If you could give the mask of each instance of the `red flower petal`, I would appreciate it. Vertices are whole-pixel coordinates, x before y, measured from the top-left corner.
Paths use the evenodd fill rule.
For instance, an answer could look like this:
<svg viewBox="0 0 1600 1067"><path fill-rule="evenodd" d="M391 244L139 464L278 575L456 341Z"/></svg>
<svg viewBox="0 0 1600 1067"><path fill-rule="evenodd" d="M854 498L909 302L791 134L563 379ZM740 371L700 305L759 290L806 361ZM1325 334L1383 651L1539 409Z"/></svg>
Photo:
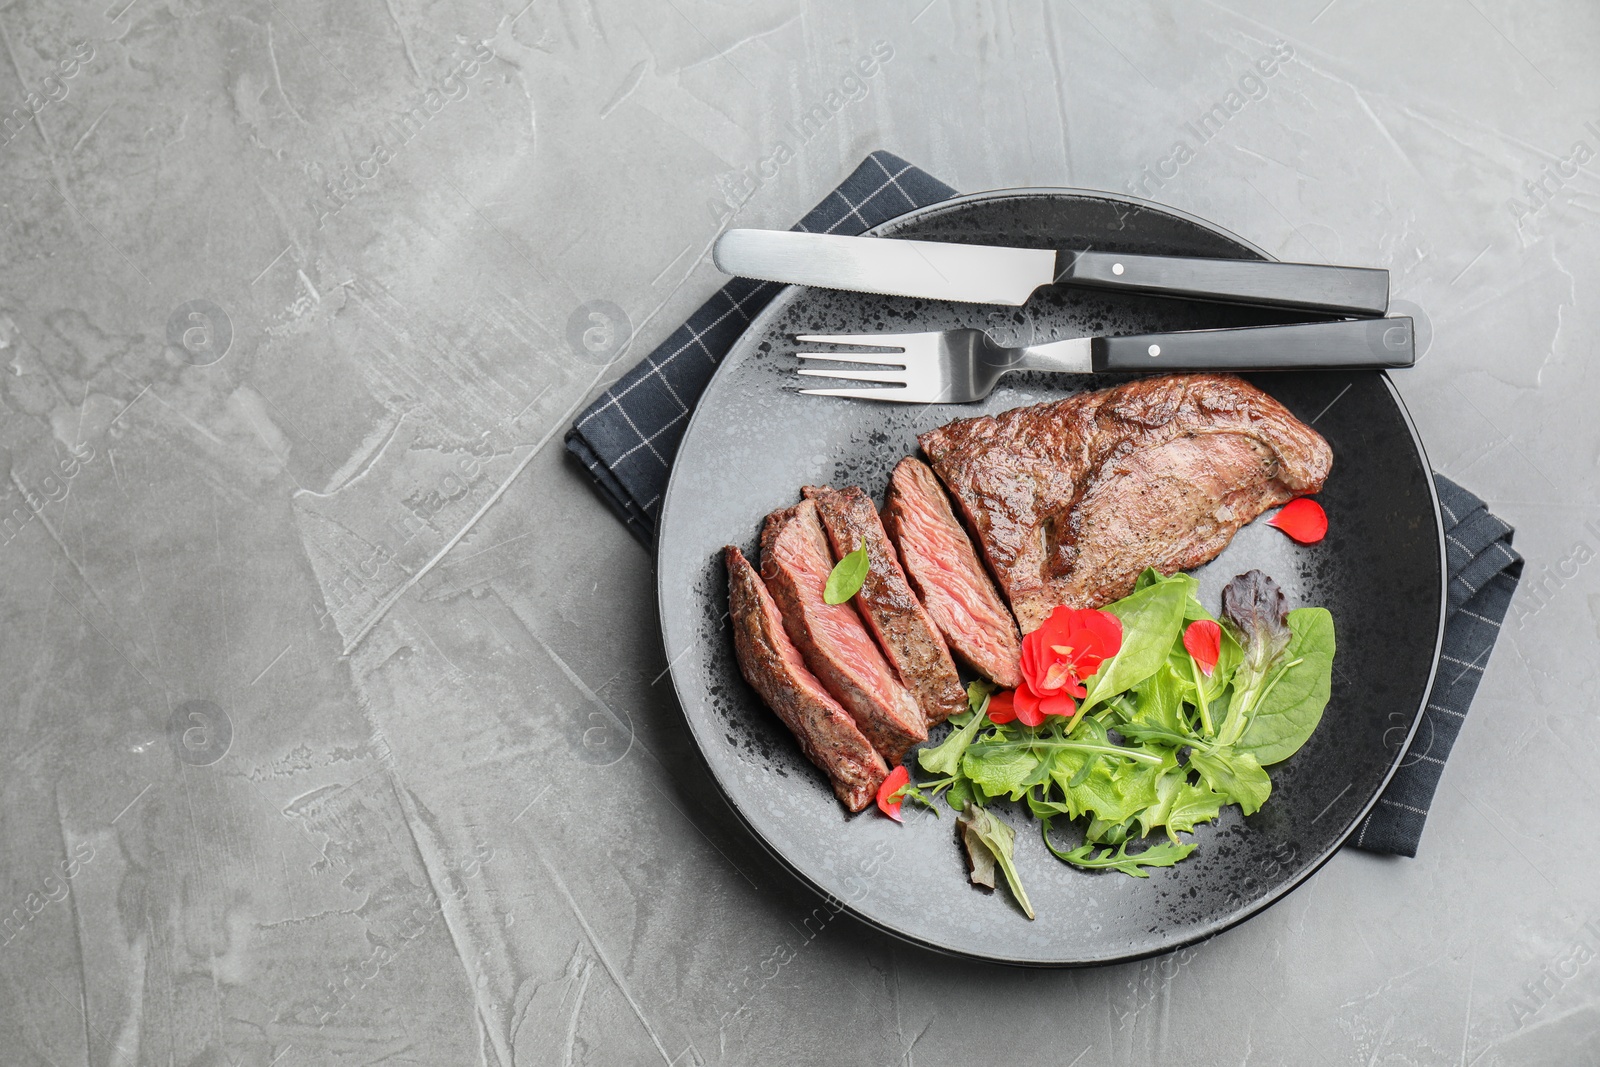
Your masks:
<svg viewBox="0 0 1600 1067"><path fill-rule="evenodd" d="M897 821L903 821L901 815L902 799L889 799L909 782L909 772L903 764L893 769L878 789L876 800L878 808L887 816Z"/></svg>
<svg viewBox="0 0 1600 1067"><path fill-rule="evenodd" d="M1102 658L1108 658L1117 654L1121 647L1123 632L1121 620L1109 611L1097 610L1081 612L1081 626L1097 637L1097 650Z"/></svg>
<svg viewBox="0 0 1600 1067"><path fill-rule="evenodd" d="M1068 643L1067 639L1075 627L1073 617L1077 612L1064 606L1057 606L1035 632L1039 635L1039 641L1044 647Z"/></svg>
<svg viewBox="0 0 1600 1067"><path fill-rule="evenodd" d="M1328 520L1322 507L1313 499L1302 497L1291 501L1267 522L1301 544L1313 544L1324 538L1328 528Z"/></svg>
<svg viewBox="0 0 1600 1067"><path fill-rule="evenodd" d="M1015 691L1014 703L1016 711L1016 719L1025 725L1035 727L1043 724L1045 714L1041 709L1041 700L1028 688L1024 686Z"/></svg>
<svg viewBox="0 0 1600 1067"><path fill-rule="evenodd" d="M1220 652L1221 628L1216 622L1209 620L1196 620L1187 627L1183 636L1183 644L1204 675L1210 678L1215 668Z"/></svg>
<svg viewBox="0 0 1600 1067"><path fill-rule="evenodd" d="M1051 665L1045 673L1043 678L1030 683L1030 688L1036 688L1043 693L1047 693L1060 690L1071 682L1074 675L1073 664L1057 661Z"/></svg>
<svg viewBox="0 0 1600 1067"><path fill-rule="evenodd" d="M1071 697L1062 694L1045 697L1039 701L1040 711L1045 715L1066 716L1070 717L1076 710L1076 703Z"/></svg>
<svg viewBox="0 0 1600 1067"><path fill-rule="evenodd" d="M1023 636L1021 643L1020 663L1021 673L1024 678L1033 678L1049 665L1045 664L1042 669L1038 662L1040 650L1049 647L1042 645L1041 639L1034 637L1040 632L1036 630L1032 633Z"/></svg>
<svg viewBox="0 0 1600 1067"><path fill-rule="evenodd" d="M1014 705L1014 691L1006 690L994 693L990 696L987 708L987 717L990 722L997 724L1007 723L1015 719L1017 715Z"/></svg>

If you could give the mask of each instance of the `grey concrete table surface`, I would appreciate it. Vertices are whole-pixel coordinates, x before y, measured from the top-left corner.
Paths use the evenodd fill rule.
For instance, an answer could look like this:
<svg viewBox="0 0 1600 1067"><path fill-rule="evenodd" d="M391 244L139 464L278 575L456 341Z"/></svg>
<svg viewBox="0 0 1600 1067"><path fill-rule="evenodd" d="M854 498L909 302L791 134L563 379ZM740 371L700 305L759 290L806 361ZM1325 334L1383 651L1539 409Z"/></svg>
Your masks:
<svg viewBox="0 0 1600 1067"><path fill-rule="evenodd" d="M1600 278L1600 8L1587 2L1517 5L1504 0L1147 2L521 0L14 0L0 9L0 445L7 462L0 506L0 1060L7 1064L227 1064L1018 1063L1575 1064L1600 1062L1600 859L1592 845L1600 535L1595 294ZM737 828L697 764L663 672L650 562L561 455L560 435L580 407L721 284L707 250L725 225L787 226L873 148L891 149L963 190L1059 184L1134 192L1207 217L1286 258L1382 265L1432 328L1422 365L1396 378L1436 464L1513 522L1530 567L1413 861L1344 852L1276 908L1196 948L1134 965L1032 973L943 959L830 919ZM568 336L592 300L620 307L631 346L609 361ZM886 56L869 77L855 67L876 46Z"/></svg>

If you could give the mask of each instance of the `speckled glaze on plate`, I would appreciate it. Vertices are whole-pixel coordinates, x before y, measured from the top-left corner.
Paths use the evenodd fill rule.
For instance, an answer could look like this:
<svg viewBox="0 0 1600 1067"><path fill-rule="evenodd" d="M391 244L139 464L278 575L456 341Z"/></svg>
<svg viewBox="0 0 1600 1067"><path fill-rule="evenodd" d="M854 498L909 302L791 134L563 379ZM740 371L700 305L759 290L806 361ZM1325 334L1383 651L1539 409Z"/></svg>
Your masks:
<svg viewBox="0 0 1600 1067"><path fill-rule="evenodd" d="M951 811L937 818L908 804L904 826L869 811L850 817L783 727L739 676L726 619L726 581L719 549L732 542L752 555L763 516L795 501L802 484L860 484L880 501L893 465L917 449L916 434L953 419L1002 410L1109 384L1116 378L1009 376L984 403L921 407L802 396L793 391L793 334L985 327L1007 345L1100 333L1187 329L1284 321L1270 311L1067 288L1041 289L1024 309L1007 309L789 287L758 317L724 361L693 415L677 455L658 530L658 597L666 655L688 726L716 782L752 833L803 881L877 928L923 946L990 961L1043 966L1085 965L1132 959L1194 943L1258 913L1291 890L1331 856L1379 796L1416 726L1433 676L1443 627L1445 572L1442 529L1428 464L1407 414L1382 371L1303 372L1255 376L1253 381L1326 436L1336 459L1320 500L1330 516L1330 535L1316 546L1298 546L1260 520L1242 530L1219 559L1196 571L1205 604L1216 611L1223 583L1255 566L1277 578L1293 605L1324 605L1333 612L1338 640L1332 696L1320 727L1299 754L1271 769L1275 790L1262 812L1245 819L1235 806L1193 836L1200 846L1187 861L1145 879L1072 869L1047 853L1035 822L1018 805L1001 805L1017 833L1016 861L1038 918L1029 922L1007 892L970 886ZM1263 251L1199 219L1114 194L1040 188L972 194L903 216L873 231L885 235L1042 247L1067 245L1139 253L1268 259Z"/></svg>

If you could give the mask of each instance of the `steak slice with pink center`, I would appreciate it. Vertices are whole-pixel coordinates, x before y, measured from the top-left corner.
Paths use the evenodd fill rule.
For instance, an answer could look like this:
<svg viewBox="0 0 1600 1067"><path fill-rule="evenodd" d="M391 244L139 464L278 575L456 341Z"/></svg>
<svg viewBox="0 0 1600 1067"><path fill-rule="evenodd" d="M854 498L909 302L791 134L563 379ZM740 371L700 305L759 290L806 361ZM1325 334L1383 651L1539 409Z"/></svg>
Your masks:
<svg viewBox="0 0 1600 1067"><path fill-rule="evenodd" d="M906 575L950 649L967 664L1005 689L1021 685L1020 644L1017 626L956 517L932 469L914 457L906 457L892 474L882 521L899 551Z"/></svg>
<svg viewBox="0 0 1600 1067"><path fill-rule="evenodd" d="M869 805L889 771L882 757L876 752L850 716L806 667L801 653L788 636L778 607L753 567L737 547L727 546L724 551L729 583L729 601L735 650L743 676L794 735L806 757L827 774L837 798L855 813Z"/></svg>
<svg viewBox="0 0 1600 1067"><path fill-rule="evenodd" d="M932 726L969 707L954 662L928 614L911 589L873 502L860 487L850 486L843 489L804 487L803 494L814 502L837 560L865 544L870 567L854 602L885 655L923 711L927 725Z"/></svg>
<svg viewBox="0 0 1600 1067"><path fill-rule="evenodd" d="M927 738L925 720L913 697L901 683L850 604L827 605L822 592L834 564L813 502L806 500L768 516L761 536L762 576L779 608L788 634L801 651L808 667L852 716L860 730L891 766L900 763L909 747Z"/></svg>

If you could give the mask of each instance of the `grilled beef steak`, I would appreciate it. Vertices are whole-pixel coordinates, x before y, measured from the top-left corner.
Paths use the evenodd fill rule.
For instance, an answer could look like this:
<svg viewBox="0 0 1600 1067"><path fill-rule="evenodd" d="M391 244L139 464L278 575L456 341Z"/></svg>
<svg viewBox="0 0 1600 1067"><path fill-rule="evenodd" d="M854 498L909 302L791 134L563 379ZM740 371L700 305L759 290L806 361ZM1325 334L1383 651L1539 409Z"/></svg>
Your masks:
<svg viewBox="0 0 1600 1067"><path fill-rule="evenodd" d="M1016 624L955 516L934 472L918 459L907 457L893 471L883 514L883 523L898 548L907 576L951 650L976 670L1003 687L1013 688L1021 683L1019 639Z"/></svg>
<svg viewBox="0 0 1600 1067"><path fill-rule="evenodd" d="M863 734L892 766L901 762L908 747L927 738L924 716L867 632L857 612L849 603L828 605L822 595L833 561L813 502L804 499L797 505L768 515L761 537L762 576L780 609L787 632L803 654L806 664L854 719Z"/></svg>
<svg viewBox="0 0 1600 1067"><path fill-rule="evenodd" d="M854 813L870 804L889 771L883 759L871 746L847 712L827 692L821 683L805 666L800 652L787 635L777 606L754 569L737 547L729 546L723 551L729 579L729 598L735 649L742 675L795 736L804 755L827 774L837 797Z"/></svg>
<svg viewBox="0 0 1600 1067"><path fill-rule="evenodd" d="M805 487L802 493L814 503L837 559L865 545L869 562L867 575L854 603L900 678L921 708L929 727L968 707L955 664L929 616L912 591L881 522L874 503L861 488L852 486L841 489Z"/></svg>
<svg viewBox="0 0 1600 1067"><path fill-rule="evenodd" d="M1146 566L1167 573L1200 565L1221 553L1237 530L1269 508L1320 489L1331 465L1331 451L1323 438L1263 392L1234 376L1200 374L1153 377L1048 403L951 423L918 437L923 448L960 507L1006 593L1023 633L1034 630L1054 606L1096 607L1129 593Z"/></svg>

